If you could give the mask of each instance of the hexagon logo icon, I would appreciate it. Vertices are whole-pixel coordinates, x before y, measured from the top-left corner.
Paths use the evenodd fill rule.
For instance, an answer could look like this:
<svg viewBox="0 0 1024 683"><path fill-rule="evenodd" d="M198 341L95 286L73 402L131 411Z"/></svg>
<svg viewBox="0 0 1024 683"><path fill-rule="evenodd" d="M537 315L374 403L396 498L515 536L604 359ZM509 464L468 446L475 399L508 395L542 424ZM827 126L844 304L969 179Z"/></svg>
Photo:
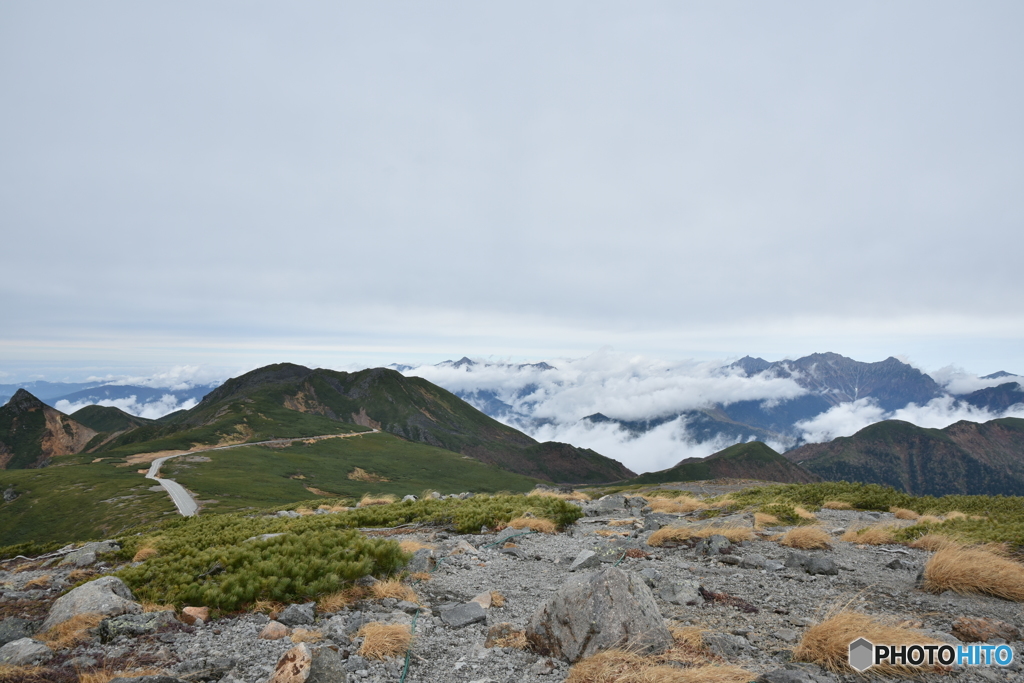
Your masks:
<svg viewBox="0 0 1024 683"><path fill-rule="evenodd" d="M874 648L872 643L864 638L860 638L849 643L849 655L848 660L851 667L858 672L862 672L872 666L873 662L873 654Z"/></svg>

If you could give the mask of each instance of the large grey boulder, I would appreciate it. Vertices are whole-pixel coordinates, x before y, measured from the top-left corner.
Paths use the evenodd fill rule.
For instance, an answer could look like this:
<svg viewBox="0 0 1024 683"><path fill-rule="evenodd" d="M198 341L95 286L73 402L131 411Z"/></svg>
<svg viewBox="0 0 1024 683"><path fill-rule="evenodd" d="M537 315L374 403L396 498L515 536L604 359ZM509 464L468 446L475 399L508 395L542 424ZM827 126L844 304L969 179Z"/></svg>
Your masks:
<svg viewBox="0 0 1024 683"><path fill-rule="evenodd" d="M134 601L130 589L117 577L105 576L82 585L56 600L40 630L45 631L80 614L101 614L107 616L118 616L124 614L142 614L142 607Z"/></svg>
<svg viewBox="0 0 1024 683"><path fill-rule="evenodd" d="M655 602L653 594L641 577L613 567L592 575L573 579L562 585L532 616L526 630L526 636L538 654L560 657L572 662L613 647L620 647L642 653L658 653L671 646L673 641Z"/></svg>
<svg viewBox="0 0 1024 683"><path fill-rule="evenodd" d="M37 623L32 621L15 617L11 617L0 621L0 646L19 639L31 637L35 632Z"/></svg>
<svg viewBox="0 0 1024 683"><path fill-rule="evenodd" d="M267 683L343 683L349 679L344 667L344 661L339 654L328 647L311 648L307 643L301 643L287 652L278 660L274 673Z"/></svg>
<svg viewBox="0 0 1024 683"><path fill-rule="evenodd" d="M29 666L39 664L53 658L53 651L42 643L31 638L22 638L8 643L0 648L0 664L5 664L13 666Z"/></svg>

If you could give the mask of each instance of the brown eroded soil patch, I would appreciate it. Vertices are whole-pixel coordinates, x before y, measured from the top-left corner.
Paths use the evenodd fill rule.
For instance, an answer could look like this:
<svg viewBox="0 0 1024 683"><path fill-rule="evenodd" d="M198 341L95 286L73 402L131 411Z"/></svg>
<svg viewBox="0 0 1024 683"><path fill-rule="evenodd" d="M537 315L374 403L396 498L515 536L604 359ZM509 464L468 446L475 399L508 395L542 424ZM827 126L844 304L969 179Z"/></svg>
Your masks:
<svg viewBox="0 0 1024 683"><path fill-rule="evenodd" d="M163 451L136 454L127 457L125 463L116 466L123 467L142 464L148 464L161 457L175 455L180 455L188 453L190 451L176 450L167 450Z"/></svg>

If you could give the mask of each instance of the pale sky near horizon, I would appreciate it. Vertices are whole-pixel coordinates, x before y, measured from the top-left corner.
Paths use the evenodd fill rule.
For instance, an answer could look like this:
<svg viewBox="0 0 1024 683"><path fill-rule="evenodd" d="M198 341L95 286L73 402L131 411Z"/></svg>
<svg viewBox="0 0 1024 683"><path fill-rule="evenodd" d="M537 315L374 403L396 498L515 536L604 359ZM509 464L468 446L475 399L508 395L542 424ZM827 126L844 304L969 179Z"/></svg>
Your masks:
<svg viewBox="0 0 1024 683"><path fill-rule="evenodd" d="M898 355L927 370L954 364L977 374L1024 371L1024 125L1024 5L1013 2L704 3L518 2L477 3L49 2L11 0L0 5L0 378L73 379L108 373L142 374L187 364L231 372L281 360L329 367L434 361L464 356L536 359L585 356L600 348L664 358L794 357L831 350L867 362Z"/></svg>

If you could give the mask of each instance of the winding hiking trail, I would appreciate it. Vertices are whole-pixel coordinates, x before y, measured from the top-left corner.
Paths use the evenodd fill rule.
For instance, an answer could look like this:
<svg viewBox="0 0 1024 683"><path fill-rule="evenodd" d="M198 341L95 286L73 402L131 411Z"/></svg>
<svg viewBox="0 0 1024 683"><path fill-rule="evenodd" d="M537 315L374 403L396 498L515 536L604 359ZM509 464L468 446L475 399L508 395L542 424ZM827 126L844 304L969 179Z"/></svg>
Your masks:
<svg viewBox="0 0 1024 683"><path fill-rule="evenodd" d="M167 491L181 516L189 517L197 515L199 511L198 501L182 486L173 480L159 477L159 472L163 463L171 458L242 447L276 444L288 444L294 441L315 441L334 438L346 438L376 433L380 433L380 429L373 429L367 432L355 432L338 434L279 439L220 446L201 448L161 457L153 460L145 478L154 480Z"/></svg>

